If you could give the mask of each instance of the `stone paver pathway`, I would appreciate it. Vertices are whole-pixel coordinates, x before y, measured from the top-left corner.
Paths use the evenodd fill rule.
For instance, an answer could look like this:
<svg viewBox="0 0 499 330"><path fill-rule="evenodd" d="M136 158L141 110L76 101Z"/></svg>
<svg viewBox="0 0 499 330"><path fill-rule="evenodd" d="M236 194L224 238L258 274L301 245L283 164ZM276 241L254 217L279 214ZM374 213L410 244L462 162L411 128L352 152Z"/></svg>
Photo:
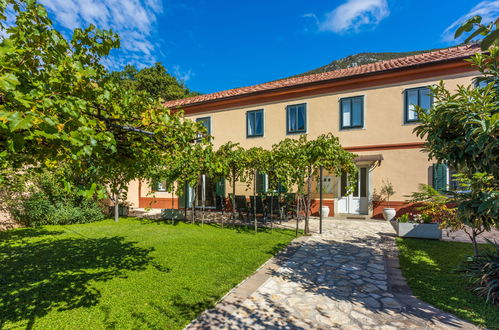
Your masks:
<svg viewBox="0 0 499 330"><path fill-rule="evenodd" d="M393 242L393 228L386 222L376 221L330 220L325 223L323 235L315 234L301 243L293 255L279 258L275 258L273 267L267 267L261 270L246 282L261 280L251 293L238 295L237 288L213 309L207 311L189 325L188 329L328 329L332 328L351 329L440 329L452 327L473 328L473 326L423 303L414 298L419 304L409 303L391 290L385 262L386 242Z"/></svg>

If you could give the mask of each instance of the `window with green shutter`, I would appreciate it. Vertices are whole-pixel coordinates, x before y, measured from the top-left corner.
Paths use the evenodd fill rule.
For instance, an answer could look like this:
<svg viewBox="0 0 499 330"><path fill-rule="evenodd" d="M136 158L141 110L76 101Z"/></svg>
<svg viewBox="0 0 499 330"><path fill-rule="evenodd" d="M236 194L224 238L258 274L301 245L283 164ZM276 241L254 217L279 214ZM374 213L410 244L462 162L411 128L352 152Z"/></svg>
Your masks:
<svg viewBox="0 0 499 330"><path fill-rule="evenodd" d="M156 192L166 192L167 182L165 181L155 181L157 182L153 182L152 186L152 190Z"/></svg>
<svg viewBox="0 0 499 330"><path fill-rule="evenodd" d="M216 182L216 188L215 186L216 191L216 195L219 196L225 197L225 180L226 179L222 178Z"/></svg>
<svg viewBox="0 0 499 330"><path fill-rule="evenodd" d="M184 184L184 188L181 195L179 197L179 207L181 208L185 208L185 207L189 208L192 207L192 198L191 193L192 189L188 184Z"/></svg>
<svg viewBox="0 0 499 330"><path fill-rule="evenodd" d="M448 168L446 164L433 164L433 186L436 190L441 192L447 190L447 186Z"/></svg>
<svg viewBox="0 0 499 330"><path fill-rule="evenodd" d="M259 193L265 193L267 189L266 188L266 174L258 172L256 176L256 192Z"/></svg>

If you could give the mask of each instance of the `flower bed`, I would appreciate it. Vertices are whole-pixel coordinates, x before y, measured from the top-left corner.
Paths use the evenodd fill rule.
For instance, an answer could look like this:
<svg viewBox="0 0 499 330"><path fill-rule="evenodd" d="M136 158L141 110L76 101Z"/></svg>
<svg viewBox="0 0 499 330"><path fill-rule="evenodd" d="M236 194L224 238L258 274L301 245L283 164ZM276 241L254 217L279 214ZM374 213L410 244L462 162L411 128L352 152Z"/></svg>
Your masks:
<svg viewBox="0 0 499 330"><path fill-rule="evenodd" d="M425 214L414 214L416 215L406 213L395 220L390 222L391 223L399 237L425 238L426 239L442 239L442 231L439 227L439 223L433 222L431 217Z"/></svg>

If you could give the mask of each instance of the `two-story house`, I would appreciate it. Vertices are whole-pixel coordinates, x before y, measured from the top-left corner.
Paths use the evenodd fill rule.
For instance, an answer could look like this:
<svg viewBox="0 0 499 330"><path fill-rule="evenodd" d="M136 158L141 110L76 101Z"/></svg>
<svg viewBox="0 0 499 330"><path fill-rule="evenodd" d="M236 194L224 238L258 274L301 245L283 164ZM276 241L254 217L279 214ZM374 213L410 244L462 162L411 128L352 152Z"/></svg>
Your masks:
<svg viewBox="0 0 499 330"><path fill-rule="evenodd" d="M172 109L184 109L187 118L203 122L212 136L215 148L229 141L236 142L246 148L257 146L268 148L286 138L306 133L310 139L329 132L337 136L345 149L358 155L356 162L359 169L358 186L352 194L346 196L344 188L350 178L324 176L325 202L335 214L370 214L378 217L384 204L371 211L368 205L373 193L379 192L384 181L391 181L395 191L390 205L398 209L403 208L406 196L418 189L419 184L424 183L442 186L450 183L449 171L445 167L437 166L422 149L423 141L414 135L413 130L418 121L414 105L429 109L433 102L428 87L443 80L448 89L455 90L458 85L470 85L477 74L477 70L464 60L479 50L475 45L456 47L328 72L286 79L168 102L165 104ZM161 184L156 189L153 199L149 185L134 182L130 185L129 200L136 207L165 207L178 206L177 197L161 191ZM198 196L204 196L209 204L214 193L225 194L222 183L211 182L208 177L203 179ZM248 186L242 183L238 185L238 193L244 193ZM265 177L261 176L258 186L265 187Z"/></svg>

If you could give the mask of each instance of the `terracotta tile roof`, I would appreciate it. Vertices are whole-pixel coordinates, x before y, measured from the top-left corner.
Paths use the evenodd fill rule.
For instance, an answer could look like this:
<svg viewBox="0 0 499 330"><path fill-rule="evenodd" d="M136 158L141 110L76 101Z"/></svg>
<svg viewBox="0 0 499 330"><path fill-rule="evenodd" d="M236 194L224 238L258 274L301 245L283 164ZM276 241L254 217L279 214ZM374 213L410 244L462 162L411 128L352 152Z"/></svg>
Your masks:
<svg viewBox="0 0 499 330"><path fill-rule="evenodd" d="M479 51L480 47L476 44L467 45L437 50L431 52L368 64L327 72L298 77L283 79L251 86L238 88L182 99L170 101L164 104L168 107L177 107L201 103L205 103L227 98L277 89L297 86L324 81L330 81L336 79L354 77L367 74L381 73L387 71L407 68L424 65L461 59L466 58Z"/></svg>

